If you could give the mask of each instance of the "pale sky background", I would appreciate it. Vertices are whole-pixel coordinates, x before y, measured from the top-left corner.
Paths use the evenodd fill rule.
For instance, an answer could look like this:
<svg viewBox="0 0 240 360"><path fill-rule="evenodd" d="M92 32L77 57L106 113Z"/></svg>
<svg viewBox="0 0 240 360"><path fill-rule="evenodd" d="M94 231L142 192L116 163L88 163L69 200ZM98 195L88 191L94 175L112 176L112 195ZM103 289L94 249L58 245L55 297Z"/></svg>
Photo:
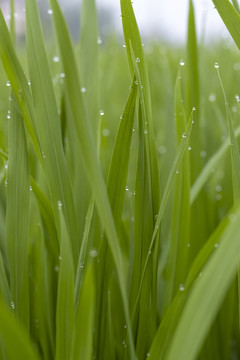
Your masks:
<svg viewBox="0 0 240 360"><path fill-rule="evenodd" d="M152 35L150 36L159 35L164 39L169 39L176 42L184 42L186 38L187 24L188 8L189 0L133 0L133 5L140 31L143 36ZM193 0L195 9L197 29L198 36L201 37L204 31L204 38L206 40L218 37L229 39L228 33L219 16L211 0ZM110 11L111 22L122 34L120 12L120 0L96 0L99 9L104 7L106 10ZM78 18L79 11L82 0L58 0L67 13L68 7L76 6L76 10L75 13ZM22 10L24 6L24 0L17 0L16 3L19 14L18 20L19 22L24 18L24 14ZM9 0L3 2L3 7L8 13ZM39 4L44 2L47 7L47 0L38 0Z"/></svg>
<svg viewBox="0 0 240 360"><path fill-rule="evenodd" d="M188 8L189 0L133 0L134 9L141 32L149 33L153 34L160 33L164 35L168 35L171 39L178 41L180 40L184 41L186 34L186 29ZM216 36L227 37L227 32L211 0L195 0L194 3L196 14L196 20L198 33L200 37L204 28L205 34L205 39L211 38ZM120 9L119 0L96 0L99 7L101 5L113 10L112 13L116 23L116 27L121 28ZM79 4L79 0L62 0L62 4L71 1Z"/></svg>

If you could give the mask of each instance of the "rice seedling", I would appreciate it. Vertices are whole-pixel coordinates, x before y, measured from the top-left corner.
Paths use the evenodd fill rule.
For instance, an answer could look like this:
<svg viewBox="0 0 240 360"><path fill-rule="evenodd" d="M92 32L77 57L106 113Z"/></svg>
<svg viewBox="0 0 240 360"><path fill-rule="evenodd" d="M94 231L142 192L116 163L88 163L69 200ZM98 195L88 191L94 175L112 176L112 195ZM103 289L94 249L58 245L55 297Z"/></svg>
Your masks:
<svg viewBox="0 0 240 360"><path fill-rule="evenodd" d="M239 104L238 85L240 80L239 53L233 46L225 48L219 43L210 46L197 42L193 1L189 0L188 31L185 48L150 42L144 48L131 0L120 0L125 48L116 40L101 45L95 0L82 0L80 39L77 44L73 42L62 10L57 0L49 0L49 12L55 34L51 44L45 40L37 0L25 0L26 42L19 48L14 16L15 2L10 0L11 22L7 24L4 14L0 10L0 57L1 61L0 104L0 359L72 360L109 359L153 360L236 359L240 358L239 323L239 276L240 254L239 231L240 212L239 193ZM212 0L233 39L239 48L240 21L238 1Z"/></svg>

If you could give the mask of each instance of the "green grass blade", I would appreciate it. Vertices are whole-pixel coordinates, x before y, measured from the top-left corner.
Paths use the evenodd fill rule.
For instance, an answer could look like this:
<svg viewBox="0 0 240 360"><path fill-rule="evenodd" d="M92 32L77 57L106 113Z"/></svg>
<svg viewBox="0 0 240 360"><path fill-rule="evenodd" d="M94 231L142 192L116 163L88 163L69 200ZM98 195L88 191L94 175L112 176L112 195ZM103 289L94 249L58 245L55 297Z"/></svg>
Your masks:
<svg viewBox="0 0 240 360"><path fill-rule="evenodd" d="M219 163L220 163L227 151L230 146L230 141L228 138L228 140L221 145L221 146L215 153L208 161L204 167L195 181L191 188L190 201L192 205L194 201L195 201L201 190L206 183L209 178L213 173L215 169L217 169ZM237 139L240 135L240 127L238 127L235 131L235 136Z"/></svg>
<svg viewBox="0 0 240 360"><path fill-rule="evenodd" d="M73 354L72 359L84 359L88 360L92 359L93 355L93 337L94 327L95 305L95 280L94 271L91 263L90 266L87 270L84 276L83 284L81 290L79 301L76 308L75 323L75 329L73 345Z"/></svg>
<svg viewBox="0 0 240 360"><path fill-rule="evenodd" d="M67 228L61 205L59 203L60 222L61 226L60 245L60 261L59 272L58 287L57 300L56 323L56 353L55 358L56 360L65 359L75 359L71 357L72 349L72 340L74 332L74 266L71 248L70 245L69 237Z"/></svg>
<svg viewBox="0 0 240 360"><path fill-rule="evenodd" d="M226 110L228 128L230 143L231 158L232 168L232 173L233 193L234 201L236 204L240 198L240 164L239 151L237 142L234 131L233 122L229 105L224 88L222 80L220 74L218 66L216 69L220 83L224 98Z"/></svg>
<svg viewBox="0 0 240 360"><path fill-rule="evenodd" d="M13 91L17 100L19 107L23 116L26 127L30 135L35 149L38 155L39 159L42 159L42 155L34 126L34 121L35 115L34 108L31 95L26 77L19 61L15 52L13 44L6 24L1 9L0 11L0 28L1 32L0 43L0 57L9 80Z"/></svg>
<svg viewBox="0 0 240 360"><path fill-rule="evenodd" d="M136 103L137 95L137 87L135 83L135 78L134 78L127 103L122 114L114 145L109 171L107 184L107 188L110 201L117 230L119 230L120 223L125 193L126 184L127 180L130 151L133 130L133 124L134 120Z"/></svg>
<svg viewBox="0 0 240 360"><path fill-rule="evenodd" d="M179 288L179 284L183 284L185 280L187 269L189 235L190 217L190 173L189 152L186 152L183 159L178 175L175 182L174 197L173 211L171 229L171 242L167 273L166 294L164 298L166 307L168 307ZM177 143L179 144L186 128L186 118L183 103L181 85L181 76L179 71L177 78L175 89L175 112L177 136Z"/></svg>
<svg viewBox="0 0 240 360"><path fill-rule="evenodd" d="M238 13L239 15L240 13L240 9L239 4L237 0L232 0L232 1L234 7Z"/></svg>
<svg viewBox="0 0 240 360"><path fill-rule="evenodd" d="M233 6L230 2L229 0L212 0L217 10L228 30L239 49L240 49L240 16Z"/></svg>
<svg viewBox="0 0 240 360"><path fill-rule="evenodd" d="M30 177L27 148L24 126L23 125L23 120L19 112L18 106L14 98L11 102L11 115L9 133L9 152L8 167L7 200L6 226L7 236L7 240L8 258L10 266L10 279L11 299L17 317L25 326L28 330L29 324L29 297L28 274L28 253L29 225Z"/></svg>
<svg viewBox="0 0 240 360"><path fill-rule="evenodd" d="M152 249L156 240L156 238L162 219L172 188L176 177L178 173L181 166L182 160L185 152L187 148L192 128L193 118L193 110L192 112L187 125L186 130L177 150L177 153L169 174L168 179L163 195L156 222L150 244L148 253L145 262L143 270L139 287L138 295L136 301L133 312L134 315L135 313L140 296L142 285L144 280L145 272L147 268L149 259L150 258Z"/></svg>
<svg viewBox="0 0 240 360"><path fill-rule="evenodd" d="M112 252L117 271L124 307L129 333L129 340L132 360L135 358L133 340L131 330L130 320L124 274L123 261L117 235L109 202L106 188L102 174L98 164L96 147L94 143L93 136L90 130L84 109L81 94L81 87L79 81L79 77L75 58L68 30L60 8L56 0L51 0L51 6L53 10L53 17L60 50L64 67L64 71L66 75L66 85L68 93L76 128L80 143L86 171L95 199L100 218L107 235L110 248Z"/></svg>
<svg viewBox="0 0 240 360"><path fill-rule="evenodd" d="M98 30L97 13L95 0L85 0L82 3L81 12L81 16L80 43L80 78L82 82L83 86L86 90L85 99L86 107L88 111L88 115L91 122L92 130L95 139L97 139L97 135L99 115L99 99L98 64L98 53L99 41Z"/></svg>
<svg viewBox="0 0 240 360"><path fill-rule="evenodd" d="M55 314L56 312L55 299L57 276L57 272L52 270L57 269L51 253L47 251L44 242L42 227L36 225L29 253L29 273L31 274L30 279L30 303L31 337L38 345L41 353L44 359L49 360L54 359L55 349Z"/></svg>
<svg viewBox="0 0 240 360"><path fill-rule="evenodd" d="M153 217L158 212L160 197L158 168L157 159L154 136L154 132L152 118L151 98L149 81L146 62L143 50L143 47L140 35L135 16L133 10L131 0L120 0L121 8L123 29L128 57L128 61L132 75L134 72L140 88L140 95L142 99L143 112L144 130L146 133L146 145L148 160L148 164L150 175L150 180L152 196L151 200L153 209Z"/></svg>
<svg viewBox="0 0 240 360"><path fill-rule="evenodd" d="M8 282L7 278L6 271L2 255L1 251L0 254L0 298L2 298L8 305L11 301L11 296Z"/></svg>
<svg viewBox="0 0 240 360"><path fill-rule="evenodd" d="M59 245L57 232L55 223L54 218L53 208L50 202L43 192L41 190L33 178L31 176L31 186L36 198L41 216L43 224L43 228L45 232L46 242L46 246L50 253L53 257L57 258L57 257L59 253Z"/></svg>
<svg viewBox="0 0 240 360"><path fill-rule="evenodd" d="M40 358L31 343L24 327L19 324L13 316L10 311L2 301L0 298L0 336L4 343L5 351L7 359L39 360Z"/></svg>
<svg viewBox="0 0 240 360"><path fill-rule="evenodd" d="M192 286L198 277L202 275L203 269L209 259L216 249L218 245L219 239L221 235L225 230L229 224L230 220L236 218L231 214L223 220L215 231L201 250L194 261L188 273L187 278L185 283L181 285L177 294L171 304L159 327L151 347L150 353L153 359L165 358L165 353L170 343L182 312L182 310L188 295L191 291Z"/></svg>
<svg viewBox="0 0 240 360"><path fill-rule="evenodd" d="M210 259L204 268L201 276L196 282L188 298L174 336L166 359L195 359L222 302L227 291L231 284L239 266L240 261L239 236L238 222L240 218L239 204L231 214L236 217L236 221L230 222L224 232L219 234L219 247Z"/></svg>
<svg viewBox="0 0 240 360"><path fill-rule="evenodd" d="M76 237L76 222L71 183L63 149L57 104L52 83L50 70L45 49L40 21L36 1L26 0L26 29L27 45L28 61L31 80L31 85L36 114L36 122L37 132L42 152L44 169L48 176L53 208L58 230L59 224L58 201L62 202L67 225L69 231L75 262L77 262L77 258L79 251L79 243Z"/></svg>

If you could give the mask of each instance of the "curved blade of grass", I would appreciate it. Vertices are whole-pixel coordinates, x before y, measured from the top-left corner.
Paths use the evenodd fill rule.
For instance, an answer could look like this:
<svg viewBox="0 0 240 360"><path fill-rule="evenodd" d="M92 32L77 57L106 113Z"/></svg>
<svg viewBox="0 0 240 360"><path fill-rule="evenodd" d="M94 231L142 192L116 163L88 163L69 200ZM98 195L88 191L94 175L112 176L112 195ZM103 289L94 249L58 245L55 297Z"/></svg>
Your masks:
<svg viewBox="0 0 240 360"><path fill-rule="evenodd" d="M202 276L196 281L188 298L178 325L177 327L168 353L166 359L195 359L222 302L227 291L231 284L239 266L240 260L239 229L240 209L239 204L232 213L236 217L236 221L230 222L224 232L219 235L219 247L209 260L203 270Z"/></svg>
<svg viewBox="0 0 240 360"><path fill-rule="evenodd" d="M216 68L217 72L224 98L226 111L228 128L229 133L230 145L231 156L232 170L233 193L234 201L235 203L239 201L240 197L240 162L238 145L234 131L233 122L229 105L224 88L222 80L220 75L219 68Z"/></svg>
<svg viewBox="0 0 240 360"><path fill-rule="evenodd" d="M74 266L72 254L67 227L63 213L62 206L59 206L60 220L61 227L60 244L60 261L59 272L58 287L57 300L56 323L56 353L55 358L56 360L65 359L71 359L72 345L72 340L74 332Z"/></svg>
<svg viewBox="0 0 240 360"><path fill-rule="evenodd" d="M76 308L75 321L75 330L73 344L73 354L72 359L84 359L88 360L92 359L93 355L93 339L94 327L95 305L95 282L94 271L91 263L84 276L83 284L81 290L79 301Z"/></svg>
<svg viewBox="0 0 240 360"><path fill-rule="evenodd" d="M26 77L19 61L15 52L5 20L0 8L0 29L1 33L0 42L0 57L4 67L6 73L11 84L12 89L18 102L19 107L23 116L26 127L29 133L38 156L42 161L42 156L34 125L35 112L31 95Z"/></svg>
<svg viewBox="0 0 240 360"><path fill-rule="evenodd" d="M0 298L0 336L3 341L7 358L8 359L13 359L36 360L41 360L31 343L24 327L20 325L18 321L14 318L10 311L2 301Z"/></svg>
<svg viewBox="0 0 240 360"><path fill-rule="evenodd" d="M231 35L238 48L240 49L240 16L233 6L230 2L229 0L212 0L216 8L224 23Z"/></svg>
<svg viewBox="0 0 240 360"><path fill-rule="evenodd" d="M81 23L80 36L80 78L82 82L83 86L87 90L85 95L86 107L88 111L88 115L91 122L92 130L95 139L97 139L98 119L99 104L98 94L99 90L98 81L98 45L99 39L98 34L97 15L96 4L95 0L83 0L81 10L81 18L80 25Z"/></svg>
<svg viewBox="0 0 240 360"><path fill-rule="evenodd" d="M162 219L173 185L178 172L181 165L184 154L187 148L192 128L193 118L193 110L192 112L187 125L186 130L177 150L177 153L173 164L169 174L168 179L163 195L157 218L148 253L144 266L140 283L139 290L137 298L134 309L133 314L135 313L140 296L142 286L145 274L146 269L148 265L149 258L151 255L151 251L154 245L156 238Z"/></svg>
<svg viewBox="0 0 240 360"><path fill-rule="evenodd" d="M71 41L67 27L59 5L56 0L50 0L53 11L53 17L60 50L66 77L66 85L74 119L76 128L80 143L85 167L89 182L91 186L100 218L107 235L109 245L111 249L116 267L122 296L128 330L129 340L131 352L131 358L135 360L135 354L130 322L126 286L122 256L115 227L112 213L108 198L107 192L103 177L98 163L96 147L84 109L81 94L81 89L77 67L73 49Z"/></svg>
<svg viewBox="0 0 240 360"><path fill-rule="evenodd" d="M232 174L233 196L234 202L235 204L239 201L240 197L240 164L239 151L236 137L235 136L232 117L231 118L231 113L226 95L223 84L220 74L219 68L216 68L217 72L224 98L227 118L228 128L230 143L231 160L232 170ZM238 272L238 292L240 295L240 272ZM240 309L240 300L239 302L239 311ZM240 320L240 312L239 314L239 322Z"/></svg>
<svg viewBox="0 0 240 360"><path fill-rule="evenodd" d="M215 153L208 161L195 181L191 188L190 197L190 201L192 205L194 201L195 201L198 195L210 176L213 174L215 168L216 170L219 162L220 162L230 146L230 141L229 139L225 142L221 145L221 146ZM237 139L240 135L240 127L238 127L235 131L235 136Z"/></svg>
<svg viewBox="0 0 240 360"><path fill-rule="evenodd" d="M1 251L0 253L0 298L1 298L6 302L4 303L9 304L11 300L11 296L8 282L5 267Z"/></svg>
<svg viewBox="0 0 240 360"><path fill-rule="evenodd" d="M31 176L31 183L32 189L36 197L44 227L46 230L48 234L46 244L47 250L48 248L50 252L56 259L59 253L59 246L57 232L54 219L54 215L52 206L48 199L45 195L41 190L33 178Z"/></svg>
<svg viewBox="0 0 240 360"><path fill-rule="evenodd" d="M127 181L130 152L133 130L133 124L135 116L135 110L138 90L134 78L128 99L121 118L114 144L109 170L107 184L107 189L110 203L117 232L119 234L122 222L122 213L124 200L126 192L126 185ZM99 276L101 284L100 303L99 331L98 340L98 353L104 356L104 351L107 357L106 347L108 349L110 344L112 350L116 346L111 341L111 336L110 334L106 340L106 333L109 334L111 325L111 316L109 319L109 302L111 298L111 307L117 309L121 306L118 299L109 296L109 290L111 286L112 278L112 274L114 269L112 257L107 246L106 237L104 234L100 248L100 254L99 256L103 265L101 273ZM109 345L105 342L108 341Z"/></svg>
<svg viewBox="0 0 240 360"><path fill-rule="evenodd" d="M75 262L76 264L79 251L79 243L77 240L77 233L76 222L71 183L62 145L60 125L56 100L53 87L50 70L45 49L40 21L37 5L35 0L26 0L26 27L27 47L28 61L31 80L31 85L36 114L36 126L39 140L42 151L44 168L49 182L52 200L52 204L57 225L57 229L59 229L59 222L58 201L62 202L67 226L69 231Z"/></svg>
<svg viewBox="0 0 240 360"><path fill-rule="evenodd" d="M234 7L238 13L239 15L240 13L240 9L239 4L237 0L232 0L232 1Z"/></svg>
<svg viewBox="0 0 240 360"><path fill-rule="evenodd" d="M125 194L125 190L127 178L130 150L135 109L135 105L137 94L137 87L135 84L135 77L131 88L128 100L123 112L117 133L115 141L109 170L107 186L108 194L112 209L117 231L120 226L122 210ZM85 264L87 241L89 234L94 204L93 199L91 199L86 218L85 229L80 253L78 265L77 277L75 291L75 301L79 295L82 271L81 267L84 262Z"/></svg>
<svg viewBox="0 0 240 360"><path fill-rule="evenodd" d="M168 266L168 272L166 284L166 294L164 298L166 308L170 305L173 298L179 288L179 284L183 284L185 280L187 267L188 251L187 245L189 242L190 208L190 175L189 152L185 153L175 184L174 203L173 208L171 242ZM175 112L177 136L177 142L179 143L184 135L184 131L186 127L186 118L182 99L181 80L181 75L179 71L177 78L175 88Z"/></svg>
<svg viewBox="0 0 240 360"><path fill-rule="evenodd" d="M29 273L31 274L30 279L30 308L31 314L30 318L31 322L31 338L35 340L39 345L43 358L47 360L54 359L55 349L55 315L56 311L55 304L55 287L53 283L54 281L56 284L56 274L53 270L55 263L51 259L52 255L46 249L43 236L42 227L37 225L34 234L34 239L31 244L29 254Z"/></svg>
<svg viewBox="0 0 240 360"><path fill-rule="evenodd" d="M19 111L15 98L11 102L11 117L9 125L9 152L8 167L7 200L6 225L8 255L10 274L10 280L11 300L14 305L17 318L24 324L27 329L29 328L29 297L28 274L28 247L29 231L30 177L25 131L22 118Z"/></svg>
<svg viewBox="0 0 240 360"><path fill-rule="evenodd" d="M140 92L142 98L144 129L146 132L146 145L148 160L148 165L150 173L151 194L151 198L153 210L153 217L157 214L160 199L159 180L158 166L154 136L154 132L152 118L151 98L149 81L145 57L144 55L142 43L140 35L135 16L133 10L131 0L120 0L122 16L123 29L130 69L133 75L134 72L140 87Z"/></svg>
<svg viewBox="0 0 240 360"><path fill-rule="evenodd" d="M235 219L235 216L230 213L229 217L227 217L220 223L218 227L201 250L194 261L188 273L186 281L178 292L171 304L159 327L151 347L150 352L153 359L165 358L166 354L165 354L167 347L168 347L181 315L184 304L188 295L191 291L192 286L197 278L202 275L202 271L205 265L214 251L216 251L216 243L218 246L219 239L221 235L225 230L229 224L230 221Z"/></svg>

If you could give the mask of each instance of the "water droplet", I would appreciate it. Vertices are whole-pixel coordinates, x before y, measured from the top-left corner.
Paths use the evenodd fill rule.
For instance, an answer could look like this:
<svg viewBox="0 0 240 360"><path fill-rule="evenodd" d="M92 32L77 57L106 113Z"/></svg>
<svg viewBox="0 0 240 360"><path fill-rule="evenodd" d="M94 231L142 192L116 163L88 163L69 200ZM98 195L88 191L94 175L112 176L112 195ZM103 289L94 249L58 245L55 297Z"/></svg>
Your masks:
<svg viewBox="0 0 240 360"><path fill-rule="evenodd" d="M99 37L98 36L97 43L99 45L103 44L102 43L102 39Z"/></svg>
<svg viewBox="0 0 240 360"><path fill-rule="evenodd" d="M126 191L129 191L129 187L127 185L125 188Z"/></svg>
<svg viewBox="0 0 240 360"><path fill-rule="evenodd" d="M10 118L11 120L11 115L9 113L7 116L8 121Z"/></svg>
<svg viewBox="0 0 240 360"><path fill-rule="evenodd" d="M179 174L179 170L176 170L176 174Z"/></svg>
<svg viewBox="0 0 240 360"><path fill-rule="evenodd" d="M28 85L31 86L31 81L28 81Z"/></svg>
<svg viewBox="0 0 240 360"><path fill-rule="evenodd" d="M145 356L150 357L150 353L146 353L148 354Z"/></svg>
<svg viewBox="0 0 240 360"><path fill-rule="evenodd" d="M132 131L135 132L135 130L136 129L132 128Z"/></svg>
<svg viewBox="0 0 240 360"><path fill-rule="evenodd" d="M233 69L237 71L240 70L240 63L238 62L239 63L234 63L233 65Z"/></svg>
<svg viewBox="0 0 240 360"><path fill-rule="evenodd" d="M185 64L185 62L182 58L180 61L180 66L184 66Z"/></svg>
<svg viewBox="0 0 240 360"><path fill-rule="evenodd" d="M46 157L44 150L43 152L42 150L42 158L45 159Z"/></svg>
<svg viewBox="0 0 240 360"><path fill-rule="evenodd" d="M185 286L182 284L179 285L179 289L182 293L185 289Z"/></svg>
<svg viewBox="0 0 240 360"><path fill-rule="evenodd" d="M60 75L60 79L61 77L62 79L65 78L66 74L65 76L65 73L61 73Z"/></svg>
<svg viewBox="0 0 240 360"><path fill-rule="evenodd" d="M5 185L6 188L8 185L8 181L6 179L4 183Z"/></svg>
<svg viewBox="0 0 240 360"><path fill-rule="evenodd" d="M138 85L138 81L136 79L135 84Z"/></svg>
<svg viewBox="0 0 240 360"><path fill-rule="evenodd" d="M30 185L29 190L32 191L32 186L31 187Z"/></svg>
<svg viewBox="0 0 240 360"><path fill-rule="evenodd" d="M213 93L209 95L208 100L211 102L215 102L216 98L216 95Z"/></svg>
<svg viewBox="0 0 240 360"><path fill-rule="evenodd" d="M147 135L148 134L148 130L146 129L145 128L144 134Z"/></svg>
<svg viewBox="0 0 240 360"><path fill-rule="evenodd" d="M11 308L14 310L15 308L15 304L12 300L10 303Z"/></svg>
<svg viewBox="0 0 240 360"><path fill-rule="evenodd" d="M126 48L126 44L123 44L123 48Z"/></svg>
<svg viewBox="0 0 240 360"><path fill-rule="evenodd" d="M160 154L165 154L167 150L165 146L159 146L158 151Z"/></svg>
<svg viewBox="0 0 240 360"><path fill-rule="evenodd" d="M193 149L190 147L188 147L188 150L191 151Z"/></svg>
<svg viewBox="0 0 240 360"><path fill-rule="evenodd" d="M237 95L236 93L235 98L237 101L238 102L240 102L240 98L238 94Z"/></svg>
<svg viewBox="0 0 240 360"><path fill-rule="evenodd" d="M182 138L186 138L187 137L185 133L183 133L182 136Z"/></svg>
<svg viewBox="0 0 240 360"><path fill-rule="evenodd" d="M62 256L60 254L58 258L61 262L62 259Z"/></svg>
<svg viewBox="0 0 240 360"><path fill-rule="evenodd" d="M204 158L207 156L207 152L204 150L203 149L200 153L200 155L203 159Z"/></svg>
<svg viewBox="0 0 240 360"><path fill-rule="evenodd" d="M215 69L219 69L219 63L217 62L216 61L214 65Z"/></svg>
<svg viewBox="0 0 240 360"><path fill-rule="evenodd" d="M127 327L126 323L124 326L124 329L128 328Z"/></svg>
<svg viewBox="0 0 240 360"><path fill-rule="evenodd" d="M103 116L104 115L104 111L102 110L100 110L100 115Z"/></svg>
<svg viewBox="0 0 240 360"><path fill-rule="evenodd" d="M9 79L6 83L6 86L9 87L11 86Z"/></svg>
<svg viewBox="0 0 240 360"><path fill-rule="evenodd" d="M63 206L62 201L59 200L57 203L59 211L61 209L62 207Z"/></svg>
<svg viewBox="0 0 240 360"><path fill-rule="evenodd" d="M217 185L216 187L216 191L219 192L223 191L222 190L222 186L221 185Z"/></svg>
<svg viewBox="0 0 240 360"><path fill-rule="evenodd" d="M196 107L194 107L193 106L192 111L196 111Z"/></svg>
<svg viewBox="0 0 240 360"><path fill-rule="evenodd" d="M189 244L188 242L187 247L190 248L191 246L190 242Z"/></svg>
<svg viewBox="0 0 240 360"><path fill-rule="evenodd" d="M54 268L55 272L58 272L59 270L59 266L55 266Z"/></svg>
<svg viewBox="0 0 240 360"><path fill-rule="evenodd" d="M50 15L54 14L53 13L53 10L52 9L48 9L47 13Z"/></svg>
<svg viewBox="0 0 240 360"><path fill-rule="evenodd" d="M81 269L85 268L84 267L84 263L81 263L80 266Z"/></svg>
<svg viewBox="0 0 240 360"><path fill-rule="evenodd" d="M98 256L98 252L96 248L94 248L90 250L90 255L93 259L94 258Z"/></svg>
<svg viewBox="0 0 240 360"><path fill-rule="evenodd" d="M217 194L216 196L216 200L219 201L222 199L222 195L221 194Z"/></svg>
<svg viewBox="0 0 240 360"><path fill-rule="evenodd" d="M60 60L58 56L54 56L53 59L54 62L57 63L60 61Z"/></svg>
<svg viewBox="0 0 240 360"><path fill-rule="evenodd" d="M140 58L138 57L136 58L136 62L140 63L138 62L140 62Z"/></svg>
<svg viewBox="0 0 240 360"><path fill-rule="evenodd" d="M215 248L218 248L219 246L218 242L217 244L216 242L214 245Z"/></svg>
<svg viewBox="0 0 240 360"><path fill-rule="evenodd" d="M85 87L82 87L81 90L82 93L86 93L86 91L87 91Z"/></svg>
<svg viewBox="0 0 240 360"><path fill-rule="evenodd" d="M4 164L6 165L4 166L7 171L8 168L8 164Z"/></svg>
<svg viewBox="0 0 240 360"><path fill-rule="evenodd" d="M104 137L108 137L110 134L110 133L109 129L106 128L102 130L102 134Z"/></svg>

